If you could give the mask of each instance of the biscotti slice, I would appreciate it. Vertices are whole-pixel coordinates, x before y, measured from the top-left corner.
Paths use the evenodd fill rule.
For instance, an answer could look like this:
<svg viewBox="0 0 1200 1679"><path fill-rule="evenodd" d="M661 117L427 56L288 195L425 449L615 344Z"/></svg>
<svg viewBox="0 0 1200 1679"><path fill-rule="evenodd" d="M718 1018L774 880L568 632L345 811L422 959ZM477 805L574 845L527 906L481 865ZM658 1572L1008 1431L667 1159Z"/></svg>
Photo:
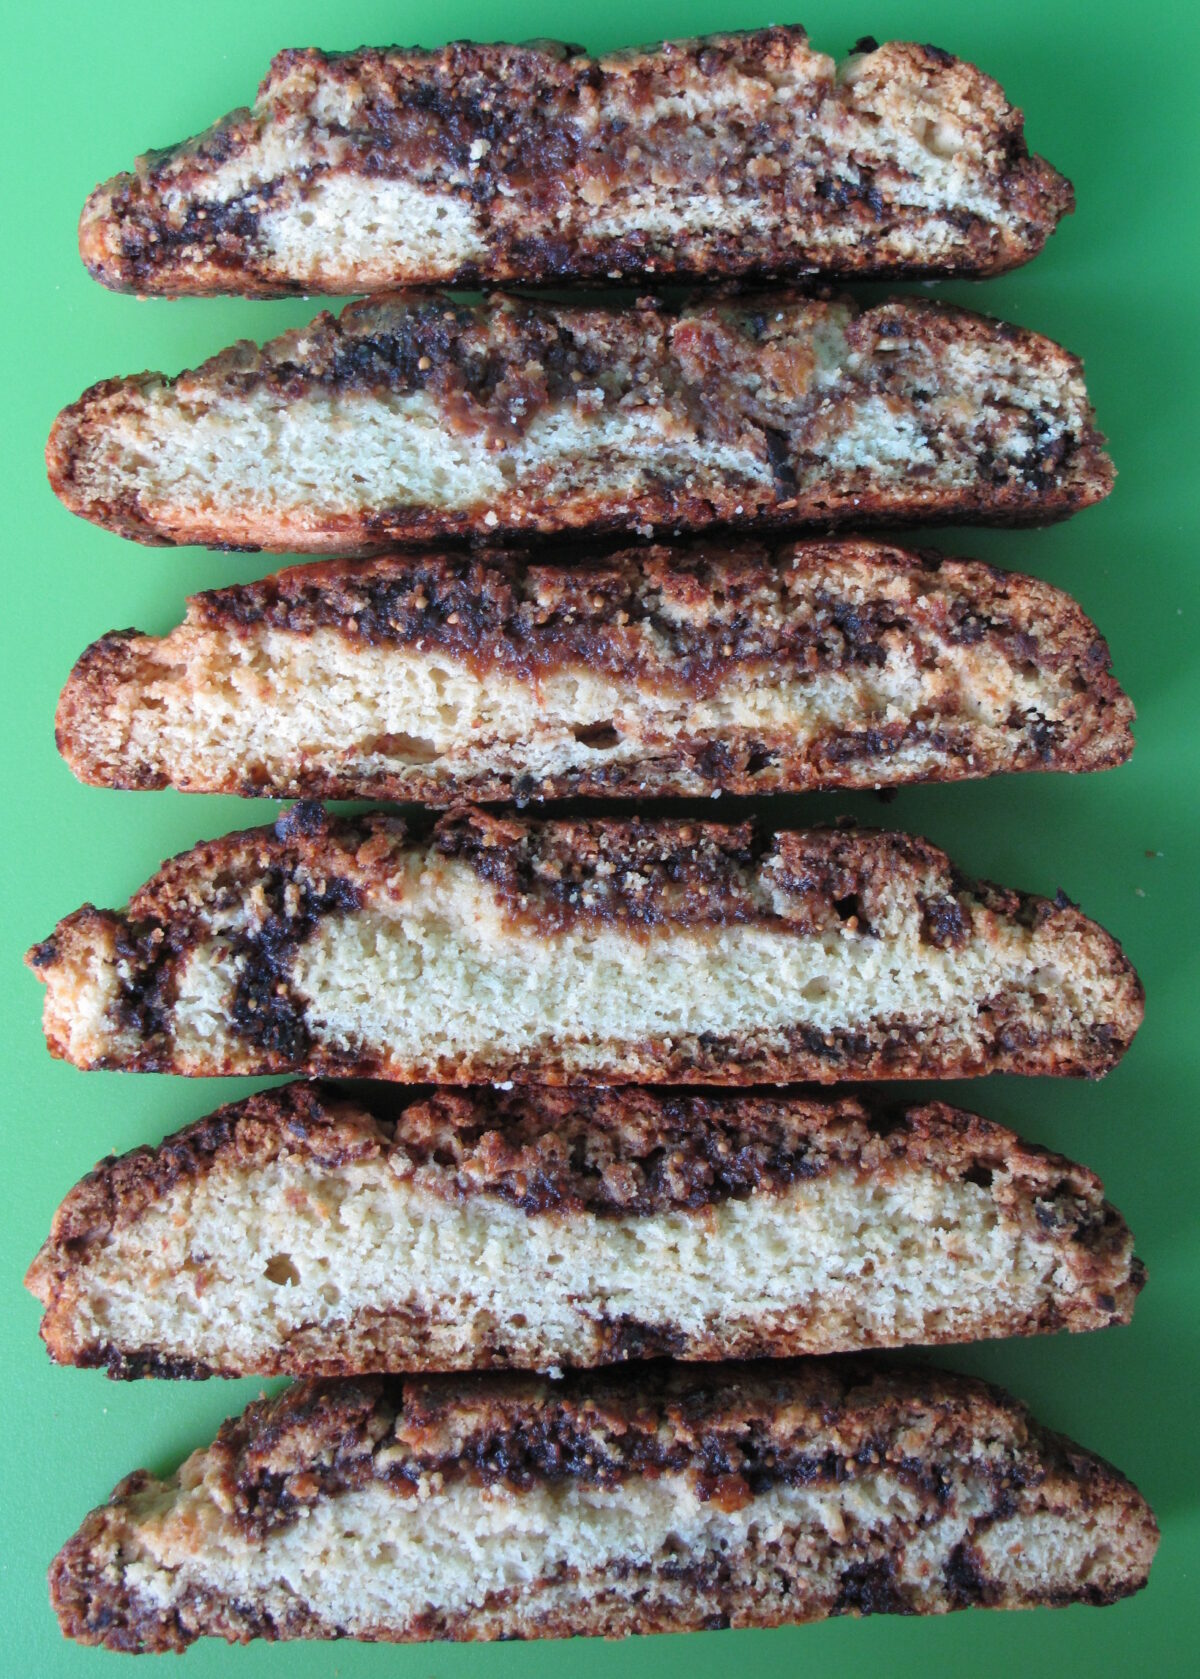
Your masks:
<svg viewBox="0 0 1200 1679"><path fill-rule="evenodd" d="M403 1106L352 1098L301 1083L220 1110L153 1147L104 1161L69 1194L25 1281L46 1308L41 1334L57 1363L106 1367L111 1377L240 1375L347 1376L380 1371L582 1367L665 1354L689 1360L793 1355L1095 1328L1129 1320L1144 1274L1127 1228L1092 1174L982 1119L936 1103L890 1112L854 1098L541 1089L441 1091Z"/></svg>
<svg viewBox="0 0 1200 1679"><path fill-rule="evenodd" d="M120 914L84 906L28 956L47 989L43 1024L52 1053L82 1066L194 1074L306 1073L444 1083L695 1082L725 1084L854 1078L971 1076L995 1071L1099 1075L1119 1060L1142 1018L1142 988L1116 942L1061 896L1053 902L963 879L940 850L904 834L824 830L762 834L754 826L659 820L530 822L467 811L445 817L425 836L382 814L341 821L300 803L275 825L202 844L165 865Z"/></svg>
<svg viewBox="0 0 1200 1679"><path fill-rule="evenodd" d="M1113 1602L1144 1585L1159 1537L1152 1513L1135 1488L1107 1463L1038 1426L1022 1406L983 1383L948 1374L833 1359L700 1370L655 1366L547 1381L525 1376L386 1378L301 1383L274 1401L259 1400L164 1482L141 1470L127 1478L63 1548L51 1568L51 1595L65 1635L128 1652L181 1650L197 1638L358 1638L383 1641L612 1635L774 1625L881 1612L937 1614L972 1605L1002 1608Z"/></svg>
<svg viewBox="0 0 1200 1679"><path fill-rule="evenodd" d="M73 512L143 543L237 545L296 552L367 553L395 544L460 537L495 540L541 533L704 529L717 521L732 526L957 520L1035 522L1061 517L1108 494L1113 473L1094 426L1079 361L1038 335L937 303L903 298L860 310L856 303L778 292L737 299L629 306L550 303L494 296L472 306L430 293L366 300L256 348L243 342L175 380L151 373L100 383L56 419L46 454L53 489Z"/></svg>
<svg viewBox="0 0 1200 1679"><path fill-rule="evenodd" d="M96 785L298 797L379 797L446 805L465 798L524 801L583 793L613 795L747 793L966 779L1015 770L1105 768L1129 756L1132 708L1110 673L1108 648L1069 597L1040 581L856 538L795 544L630 549L567 565L530 556L434 555L320 563L192 598L186 622L161 640L125 630L101 638L77 662L58 705L58 744L77 776Z"/></svg>
<svg viewBox="0 0 1200 1679"><path fill-rule="evenodd" d="M1025 147L1022 117L991 78L935 47L864 41L842 65L811 48L803 28L781 27L678 42L591 59L575 46L454 43L434 51L365 48L345 55L293 49L276 56L252 110L238 109L193 140L151 154L92 193L80 219L80 253L94 277L117 289L149 294L361 293L397 285L662 276L996 274L1033 257L1074 202L1069 182Z"/></svg>

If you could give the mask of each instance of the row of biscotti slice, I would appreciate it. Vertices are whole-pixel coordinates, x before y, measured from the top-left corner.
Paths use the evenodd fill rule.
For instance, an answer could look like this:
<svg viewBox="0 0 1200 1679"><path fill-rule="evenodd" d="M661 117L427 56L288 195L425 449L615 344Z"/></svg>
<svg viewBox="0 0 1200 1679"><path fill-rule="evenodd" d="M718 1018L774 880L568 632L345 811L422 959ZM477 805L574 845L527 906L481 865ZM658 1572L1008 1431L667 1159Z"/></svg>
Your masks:
<svg viewBox="0 0 1200 1679"><path fill-rule="evenodd" d="M256 348L243 342L176 380L150 373L98 384L58 417L47 449L51 483L68 508L140 542L239 545L300 552L367 553L401 542L517 537L559 532L699 531L719 522L735 527L970 519L1014 523L1059 518L1108 494L1112 480L1076 359L1038 335L945 305L904 298L862 309L850 302L781 292L630 307L551 303L494 296L474 306L429 293L368 300Z"/></svg>
<svg viewBox="0 0 1200 1679"><path fill-rule="evenodd" d="M103 636L77 663L59 703L57 741L77 775L99 785L300 797L380 797L428 801L606 795L747 793L966 779L1020 769L1093 770L1125 760L1132 708L1110 673L1106 644L1074 602L1047 584L979 564L852 538L763 545L748 542L622 549L587 558L442 553L312 565L193 598L185 623L161 640L129 631Z"/></svg>
<svg viewBox="0 0 1200 1679"><path fill-rule="evenodd" d="M180 1650L199 1637L462 1639L631 1633L782 1624L834 1615L1112 1602L1144 1585L1159 1535L1151 1512L1134 1487L1108 1464L1035 1424L1023 1408L980 1382L938 1373L835 1360L589 1373L552 1383L529 1376L387 1377L301 1385L252 1406L164 1482L143 1471L128 1477L60 1553L51 1570L52 1596L65 1633L124 1651Z"/></svg>
<svg viewBox="0 0 1200 1679"><path fill-rule="evenodd" d="M26 1280L46 1308L41 1333L57 1363L105 1367L113 1377L243 1375L341 1376L393 1371L579 1367L664 1355L691 1360L818 1354L1097 1328L1129 1320L1144 1274L1128 1230L1091 1173L980 1118L934 1103L897 1110L845 1095L512 1089L362 1097L299 1084L259 1094L199 1121L156 1146L104 1161L68 1195Z"/></svg>
<svg viewBox="0 0 1200 1679"><path fill-rule="evenodd" d="M529 821L468 810L450 814L429 831L380 814L343 821L301 802L274 825L202 844L164 865L120 914L83 906L28 956L47 989L43 1021L52 1052L79 1065L199 1074L291 1072L432 1082L752 1083L857 1078L973 1076L994 1071L1099 1075L1120 1059L1142 1019L1142 988L1116 942L1060 894L1052 901L965 879L938 849L904 834L836 829L777 832L687 820Z"/></svg>
<svg viewBox="0 0 1200 1679"><path fill-rule="evenodd" d="M914 1111L889 1130L857 1105L522 1094L498 1131L492 1102L440 1096L393 1122L298 1091L266 1098L96 1174L70 1197L34 1270L54 1351L119 1370L205 1368L194 1303L227 1323L212 1368L245 1368L245 1271L304 1310L319 1273L327 1358L400 1359L422 1321L425 1360L568 1361L672 1350L703 1358L744 1338L750 1351L793 1350L822 1293L825 1348L1127 1317L1140 1277L1125 1230L1087 1176L947 1109ZM972 1384L830 1366L567 1384L310 1385L246 1419L166 1487L135 1475L61 1553L52 1586L65 1631L122 1649L181 1648L198 1635L407 1637L769 1624L838 1612L1112 1599L1142 1584L1157 1535L1145 1504L1106 1466L1031 1430L1022 1414ZM884 836L780 836L768 852L745 830L634 824L531 830L470 817L413 846L394 823L335 828L304 806L270 839L244 835L176 862L118 919L82 911L39 948L52 1046L87 1065L331 1067L415 1076L429 1000L460 1011L440 1072L608 1077L657 1063L739 1083L754 1072L983 1070L1103 1070L1137 1026L1141 993L1113 945L1072 909L966 885L927 847ZM874 310L786 296L620 312L491 302L472 312L440 299L373 303L171 383L150 377L100 386L59 419L48 451L54 488L75 511L138 539L360 552L419 537L868 518L1051 518L1101 497L1111 481L1076 364L1035 336L910 302ZM743 274L808 268L996 272L1036 250L1070 200L1067 185L1023 150L1019 121L993 84L928 48L871 52L837 80L796 31L589 63L569 54L452 48L438 55L285 55L258 107L93 196L80 235L94 273L141 290L248 290L655 270ZM431 1197L440 1240L426 1299L383 1311L384 1289L320 1247L338 1184L381 1261L407 1229L414 1290ZM675 1240L678 1272L703 1294L691 1336L662 1324L667 1264L612 1266L613 1236L633 1221L635 1245ZM462 1310L479 1281L480 1195L492 1254L506 1234L516 1253L490 1307ZM739 1285L678 1255L698 1210L736 1268ZM788 1282L746 1314L747 1264L772 1234ZM888 1260L924 1241L921 1289L900 1263L892 1328L878 1325ZM64 744L90 740L83 681L64 703ZM114 712L113 657L93 656L92 712ZM466 1541L499 1501L511 1507L487 1540ZM555 1267L535 1251L553 1204ZM1107 723L1128 725L1112 690Z"/></svg>
<svg viewBox="0 0 1200 1679"><path fill-rule="evenodd" d="M934 47L863 41L842 66L811 49L802 28L714 36L593 59L558 42L492 46L461 42L430 52L380 48L342 54L290 50L276 57L253 110L238 110L192 141L151 154L91 195L80 223L80 250L94 275L108 285L143 293L358 293L403 284L774 274L993 274L1030 259L1072 205L1071 185L1025 147L1021 118L992 79Z"/></svg>

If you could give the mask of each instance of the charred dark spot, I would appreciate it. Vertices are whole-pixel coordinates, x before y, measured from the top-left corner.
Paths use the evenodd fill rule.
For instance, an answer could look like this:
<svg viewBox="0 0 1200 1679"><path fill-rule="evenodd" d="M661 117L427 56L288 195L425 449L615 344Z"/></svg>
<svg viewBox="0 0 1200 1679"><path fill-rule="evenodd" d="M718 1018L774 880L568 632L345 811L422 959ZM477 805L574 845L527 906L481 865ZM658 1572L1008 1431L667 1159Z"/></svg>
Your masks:
<svg viewBox="0 0 1200 1679"><path fill-rule="evenodd" d="M965 1540L956 1545L943 1567L943 1581L947 1594L956 1606L964 1607L995 1602L999 1595L996 1587L985 1574L980 1556L975 1546Z"/></svg>
<svg viewBox="0 0 1200 1679"><path fill-rule="evenodd" d="M955 896L944 895L919 900L922 914L921 925L921 938L923 942L942 950L963 948L969 939L972 928L972 919L969 911Z"/></svg>
<svg viewBox="0 0 1200 1679"><path fill-rule="evenodd" d="M984 639L993 628L993 622L989 616L974 610L965 603L958 603L958 607L953 616L951 624L947 631L947 639L954 645L975 645Z"/></svg>
<svg viewBox="0 0 1200 1679"><path fill-rule="evenodd" d="M766 448L768 460L777 489L787 496L793 495L798 487L793 454L794 447L789 434L764 425L762 432Z"/></svg>
<svg viewBox="0 0 1200 1679"><path fill-rule="evenodd" d="M300 800L278 818L275 825L275 833L280 840L289 841L295 838L314 838L325 834L329 827L329 819L324 807L316 800Z"/></svg>
<svg viewBox="0 0 1200 1679"><path fill-rule="evenodd" d="M835 1614L869 1615L877 1613L910 1614L913 1610L897 1584L895 1560L889 1556L852 1563L841 1575L838 1593L831 1612Z"/></svg>
<svg viewBox="0 0 1200 1679"><path fill-rule="evenodd" d="M122 1349L106 1343L78 1350L72 1360L82 1368L102 1368L111 1380L130 1381L149 1378L169 1380L206 1380L218 1373L200 1361L166 1355L154 1348Z"/></svg>
<svg viewBox="0 0 1200 1679"><path fill-rule="evenodd" d="M687 1337L672 1323L651 1324L626 1314L616 1318L601 1318L598 1323L607 1355L615 1362L681 1355L686 1349Z"/></svg>
<svg viewBox="0 0 1200 1679"><path fill-rule="evenodd" d="M1035 708L1009 714L1009 726L1022 729L1033 752L1043 763L1051 763L1058 752L1063 735L1063 726L1061 722L1047 718L1043 713Z"/></svg>
<svg viewBox="0 0 1200 1679"><path fill-rule="evenodd" d="M696 775L718 786L726 784L732 779L736 766L736 755L730 743L717 740L708 743L700 750L692 755L691 761Z"/></svg>

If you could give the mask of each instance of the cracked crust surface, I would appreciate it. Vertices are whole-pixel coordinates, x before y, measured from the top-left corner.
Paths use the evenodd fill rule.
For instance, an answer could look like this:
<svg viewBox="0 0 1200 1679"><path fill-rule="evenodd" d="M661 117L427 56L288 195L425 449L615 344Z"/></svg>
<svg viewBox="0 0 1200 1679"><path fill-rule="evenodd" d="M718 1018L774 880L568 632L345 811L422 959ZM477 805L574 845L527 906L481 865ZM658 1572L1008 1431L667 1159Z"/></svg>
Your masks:
<svg viewBox="0 0 1200 1679"><path fill-rule="evenodd" d="M75 774L94 785L296 797L377 797L433 803L594 795L756 793L970 778L1018 770L1091 770L1119 763L1130 753L1132 707L1111 674L1107 645L1076 604L1050 585L971 562L850 538L768 546L753 544L634 548L566 564L534 554L386 556L369 562L322 562L192 598L185 623L163 638L114 631L80 658L58 704L57 743Z"/></svg>
<svg viewBox="0 0 1200 1679"><path fill-rule="evenodd" d="M731 299L643 300L635 307L551 303L495 295L474 307L426 292L370 299L257 347L243 342L175 380L153 373L100 383L57 417L46 451L51 487L69 509L110 530L149 544L196 543L310 553L370 554L392 547L466 538L495 543L563 532L696 532L718 524L737 528L951 521L1033 524L1059 518L1107 496L1114 474L1096 429L1078 360L1039 335L943 304L903 298L871 306L784 291Z"/></svg>
<svg viewBox="0 0 1200 1679"><path fill-rule="evenodd" d="M301 803L275 825L203 844L166 864L120 914L84 906L28 956L47 989L44 1023L51 1052L81 1065L202 1074L294 1072L444 1083L745 1083L858 1078L971 1076L994 1071L1098 1076L1119 1060L1142 1019L1142 988L1116 942L1060 895L1055 902L964 879L937 848L906 835L835 830L764 833L753 826L653 820L532 822L465 811L443 818L427 838L380 814L343 822Z"/></svg>
<svg viewBox="0 0 1200 1679"><path fill-rule="evenodd" d="M1128 1320L1145 1276L1127 1229L1092 1174L978 1117L936 1103L894 1111L855 1098L575 1090L441 1091L405 1104L357 1100L297 1084L221 1109L162 1142L103 1162L68 1194L25 1281L46 1308L41 1333L56 1363L105 1366L111 1376L356 1375L374 1370L586 1366L669 1353L687 1359L792 1355L1097 1327ZM770 1279L756 1275L741 1250L770 1247Z"/></svg>
<svg viewBox="0 0 1200 1679"><path fill-rule="evenodd" d="M91 194L80 220L80 251L92 275L110 287L147 294L358 293L403 284L774 275L983 275L1003 272L1033 257L1074 202L1069 182L1025 148L1022 117L991 78L933 46L864 41L842 65L810 48L803 29L779 27L588 58L580 48L547 41L517 46L457 42L437 50L365 49L343 55L292 49L276 56L253 109L235 111L196 139L150 154Z"/></svg>
<svg viewBox="0 0 1200 1679"><path fill-rule="evenodd" d="M940 1613L972 1604L999 1607L1113 1601L1144 1585L1158 1537L1153 1515L1134 1487L1106 1463L1035 1424L1023 1407L982 1383L940 1373L834 1359L689 1370L661 1366L547 1382L527 1377L382 1378L302 1385L250 1407L165 1483L141 1471L125 1480L64 1548L51 1568L51 1597L67 1636L125 1651L178 1650L208 1633L229 1639L353 1636L379 1640L604 1635L782 1623L873 1612ZM439 1543L436 1579L421 1576L421 1543Z"/></svg>

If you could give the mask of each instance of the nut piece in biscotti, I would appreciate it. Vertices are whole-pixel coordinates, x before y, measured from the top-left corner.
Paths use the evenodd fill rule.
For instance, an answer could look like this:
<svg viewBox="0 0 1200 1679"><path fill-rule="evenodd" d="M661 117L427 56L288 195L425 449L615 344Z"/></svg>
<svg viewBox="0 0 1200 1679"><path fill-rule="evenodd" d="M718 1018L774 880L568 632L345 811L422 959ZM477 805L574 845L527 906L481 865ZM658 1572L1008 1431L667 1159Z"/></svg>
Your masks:
<svg viewBox="0 0 1200 1679"><path fill-rule="evenodd" d="M447 1083L695 1082L713 1084L1021 1073L1101 1075L1120 1058L1142 1019L1142 988L1117 943L1060 894L1054 902L963 879L940 850L905 834L828 830L779 832L678 820L532 822L462 810L423 835L382 814L341 821L300 803L275 825L207 842L165 864L120 914L85 905L28 956L47 989L43 1022L51 1052L80 1066L198 1074L299 1073Z"/></svg>
<svg viewBox="0 0 1200 1679"><path fill-rule="evenodd" d="M95 785L297 797L376 797L446 805L461 801L811 790L974 778L1017 770L1096 770L1126 759L1132 708L1111 674L1107 646L1076 604L1048 583L856 538L805 543L630 549L572 563L530 555L431 555L320 563L193 598L186 622L162 639L124 630L101 638L78 661L59 703L57 742L78 777Z"/></svg>
<svg viewBox="0 0 1200 1679"><path fill-rule="evenodd" d="M46 1308L41 1334L57 1363L105 1367L113 1377L239 1375L346 1376L394 1370L585 1367L664 1354L691 1360L825 1353L1103 1327L1128 1320L1144 1277L1128 1230L1092 1174L978 1117L935 1103L890 1112L857 1098L543 1089L439 1091L408 1104L344 1097L302 1083L259 1094L199 1121L154 1147L104 1161L68 1195L25 1281Z"/></svg>
<svg viewBox="0 0 1200 1679"><path fill-rule="evenodd" d="M452 537L494 541L567 531L590 533L818 524L921 521L1047 522L1106 496L1113 482L1076 359L1042 337L947 305L907 298L870 306L783 291L730 299L620 305L550 303L495 295L473 306L428 292L371 299L281 336L260 350L244 342L173 380L153 372L98 384L56 419L46 453L52 486L68 508L104 527L145 543L240 545L282 551L355 554Z"/></svg>
<svg viewBox="0 0 1200 1679"><path fill-rule="evenodd" d="M695 1368L652 1366L547 1381L527 1376L387 1377L303 1384L252 1405L164 1481L142 1471L129 1476L59 1553L50 1571L52 1601L66 1636L126 1652L182 1650L200 1636L277 1639L350 1637L381 1641L608 1635L781 1625L833 1616L1110 1603L1144 1586L1159 1538L1153 1514L1134 1486L1107 1463L1036 1424L1022 1405L980 1382L939 1372L836 1359Z"/></svg>
<svg viewBox="0 0 1200 1679"><path fill-rule="evenodd" d="M1022 117L991 78L935 47L866 42L842 65L811 49L803 29L785 27L678 42L592 59L561 43L479 45L460 41L434 51L369 48L343 55L296 49L277 55L252 110L238 109L193 140L151 154L92 193L80 222L80 251L93 276L113 288L147 294L361 293L401 285L686 276L996 274L1034 257L1074 201L1069 182L1025 148Z"/></svg>

